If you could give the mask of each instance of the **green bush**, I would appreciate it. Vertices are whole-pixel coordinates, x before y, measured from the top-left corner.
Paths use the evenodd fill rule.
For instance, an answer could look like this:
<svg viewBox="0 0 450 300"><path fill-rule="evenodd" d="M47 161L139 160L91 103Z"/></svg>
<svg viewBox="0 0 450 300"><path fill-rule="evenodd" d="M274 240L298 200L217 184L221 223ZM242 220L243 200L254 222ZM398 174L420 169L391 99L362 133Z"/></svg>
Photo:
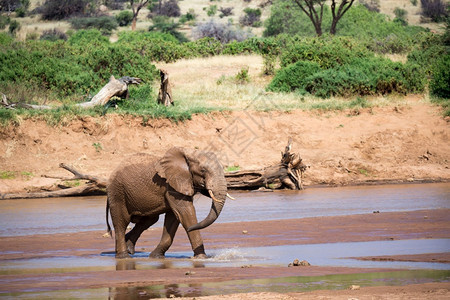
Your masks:
<svg viewBox="0 0 450 300"><path fill-rule="evenodd" d="M92 29L94 28L100 30L104 34L109 34L118 27L118 21L113 17L103 16L101 17L92 17L78 18L74 18L70 19L71 26L75 29Z"/></svg>
<svg viewBox="0 0 450 300"><path fill-rule="evenodd" d="M446 54L441 57L435 61L432 67L432 74L430 84L430 93L435 96L448 99L450 98L450 54Z"/></svg>
<svg viewBox="0 0 450 300"><path fill-rule="evenodd" d="M127 26L131 24L133 18L133 14L131 11L125 10L126 11L121 11L117 16L116 14L116 19L118 23L119 26Z"/></svg>
<svg viewBox="0 0 450 300"><path fill-rule="evenodd" d="M306 78L317 73L321 71L320 65L316 62L306 61L299 61L294 64L287 66L289 67L284 68L277 72L275 76L268 86L266 90L277 92L282 92L301 91L305 89Z"/></svg>
<svg viewBox="0 0 450 300"><path fill-rule="evenodd" d="M282 68L283 67L301 60L317 62L323 69L325 69L348 63L355 57L367 57L373 55L362 44L351 38L345 37L323 36L319 38L310 38L290 37L283 41L285 45L282 50L280 59Z"/></svg>
<svg viewBox="0 0 450 300"><path fill-rule="evenodd" d="M319 72L305 79L306 83L306 91L319 97L326 98L332 96L368 95L375 94L380 94L418 92L423 92L425 85L425 74L415 65L404 64L397 62L393 62L387 59L376 57L370 58L356 58L351 63Z"/></svg>

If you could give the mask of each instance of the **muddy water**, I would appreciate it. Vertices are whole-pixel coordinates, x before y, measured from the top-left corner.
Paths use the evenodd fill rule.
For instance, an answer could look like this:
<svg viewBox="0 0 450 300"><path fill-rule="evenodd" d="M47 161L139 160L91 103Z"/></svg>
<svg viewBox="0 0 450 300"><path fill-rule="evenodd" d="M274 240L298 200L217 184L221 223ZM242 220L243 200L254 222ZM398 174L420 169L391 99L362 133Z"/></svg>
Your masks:
<svg viewBox="0 0 450 300"><path fill-rule="evenodd" d="M222 213L217 222L221 223L245 221L254 221L357 214L371 213L375 211L385 212L445 208L450 208L450 183L439 183L437 184L419 184L330 188L310 188L300 192L233 192L236 201L228 200ZM105 229L105 197L79 197L73 198L6 200L0 201L0 236L9 236L74 232ZM211 204L208 198L201 196L195 196L195 203L199 219L207 215ZM161 228L163 217L154 226Z"/></svg>
<svg viewBox="0 0 450 300"><path fill-rule="evenodd" d="M424 239L346 243L296 245L212 250L208 259L196 261L189 259L191 252L169 252L166 260L149 260L147 252L138 252L133 260L116 260L113 254L109 252L77 256L69 252L63 256L43 252L41 258L3 260L0 266L0 275L52 273L88 272L102 270L134 270L172 268L240 267L244 265L263 266L285 266L295 258L305 259L315 266L343 266L350 267L403 268L404 272L307 277L303 276L271 279L245 280L215 283L143 286L64 291L54 291L40 290L2 295L13 298L116 298L120 299L158 297L174 295L196 296L226 293L264 291L277 291L281 292L345 288L349 283L363 285L395 285L450 280L450 264L440 263L360 261L350 257L431 253L444 253L450 250L450 239ZM325 188L311 188L301 192L262 192L233 193L237 200L228 202L218 222L253 221L372 213L374 211L386 212L446 208L450 208L450 184L424 184L420 185L400 185L365 187ZM105 197L86 197L31 200L12 200L0 201L0 236L14 236L35 234L75 232L105 229ZM199 197L195 200L199 218L207 214L211 203L207 198Z"/></svg>

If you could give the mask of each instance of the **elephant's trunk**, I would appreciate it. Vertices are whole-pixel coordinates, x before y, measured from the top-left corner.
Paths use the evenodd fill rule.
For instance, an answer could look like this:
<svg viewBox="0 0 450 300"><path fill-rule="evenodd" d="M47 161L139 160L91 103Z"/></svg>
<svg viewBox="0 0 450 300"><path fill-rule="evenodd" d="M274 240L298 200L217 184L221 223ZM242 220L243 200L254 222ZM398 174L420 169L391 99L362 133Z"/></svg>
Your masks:
<svg viewBox="0 0 450 300"><path fill-rule="evenodd" d="M222 210L225 203L227 193L226 182L225 178L223 178L223 182L221 182L220 187L212 189L208 189L209 194L212 199L212 205L209 213L204 220L192 226L187 229L188 232L195 230L202 229L212 224L219 216Z"/></svg>

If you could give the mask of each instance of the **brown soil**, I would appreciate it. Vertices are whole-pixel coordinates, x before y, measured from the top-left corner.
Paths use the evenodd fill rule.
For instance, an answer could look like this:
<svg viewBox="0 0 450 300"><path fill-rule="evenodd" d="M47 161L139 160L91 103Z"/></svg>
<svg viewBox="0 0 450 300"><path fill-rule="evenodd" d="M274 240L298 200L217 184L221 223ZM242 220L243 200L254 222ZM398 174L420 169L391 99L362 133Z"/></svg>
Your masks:
<svg viewBox="0 0 450 300"><path fill-rule="evenodd" d="M334 185L362 184L388 182L448 181L450 177L449 163L450 159L450 133L448 121L442 117L440 108L422 103L419 97L409 96L406 105L395 107L384 107L365 110L338 112L313 112L295 111L287 113L279 112L229 112L194 116L192 120L176 123L166 120L151 120L143 124L142 119L129 116L108 115L100 118L83 117L67 122L67 126L51 127L43 121L25 120L18 126L0 129L0 172L9 171L15 173L16 179L0 179L0 193L23 192L39 186L48 187L55 183L55 179L40 177L44 175L71 177L68 172L58 167L61 162L69 164L86 173L106 177L126 157L137 152L145 152L161 156L171 146L182 146L216 151L224 166L238 166L242 169L259 169L278 162L289 137L293 138L293 152L299 152L307 165L311 166L306 173L304 182L306 186L319 184Z"/></svg>
<svg viewBox="0 0 450 300"><path fill-rule="evenodd" d="M13 179L0 179L0 194L52 187L58 180L40 176L45 175L71 177L68 173L57 166L62 162L69 164L86 173L106 177L126 157L136 152L146 152L161 156L172 145L214 150L226 166L238 166L242 169L262 168L278 162L289 137L294 138L293 151L300 153L306 164L311 166L305 174L305 186L364 184L391 182L449 181L450 141L449 123L442 116L439 108L421 102L419 97L409 96L408 105L332 113L294 111L288 113L236 112L194 116L192 120L176 124L166 120L151 120L142 125L142 119L125 116L108 115L101 118L78 118L68 122L66 126L52 127L39 120L23 120L20 126L0 129L0 171L12 171L17 176ZM203 235L207 249L235 246L282 245L296 243L319 243L419 238L449 238L449 209L400 213L381 213L377 214L259 222L216 224L204 230ZM104 271L9 275L0 275L0 291L21 291L42 288L51 290L178 283L193 283L239 279L373 272L378 270L338 268L312 266L297 268L278 267L218 268L196 268L192 275L187 276L185 269L144 270ZM0 260L34 258L43 257L41 253L54 250L52 256L65 255L63 250L72 251L78 256L114 250L114 240L102 238L103 232L79 232L81 233L0 238ZM231 299L346 299L350 298L367 299L449 299L448 282L397 287L373 287L350 291L320 291L290 294L256 293L209 297ZM367 259L405 259L417 261L448 261L448 254L430 254L411 257L384 257ZM149 230L142 238L142 245L154 245L160 238L160 231ZM172 250L189 250L189 241L181 234ZM118 262L117 269L129 269L131 264ZM266 235L277 236L268 242ZM11 252L21 248L22 254Z"/></svg>

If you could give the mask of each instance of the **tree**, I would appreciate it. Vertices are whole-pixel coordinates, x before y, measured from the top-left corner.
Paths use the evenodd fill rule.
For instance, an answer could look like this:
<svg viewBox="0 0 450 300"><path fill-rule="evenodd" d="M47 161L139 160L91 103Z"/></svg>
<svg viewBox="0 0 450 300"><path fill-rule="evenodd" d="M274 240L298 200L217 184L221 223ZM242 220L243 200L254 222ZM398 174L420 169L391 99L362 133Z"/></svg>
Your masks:
<svg viewBox="0 0 450 300"><path fill-rule="evenodd" d="M300 8L309 18L313 24L317 35L320 36L322 35L322 21L323 17L324 7L326 0L293 0ZM332 21L330 30L330 34L335 34L337 24L342 17L348 10L353 4L354 0L342 0L337 8L336 0L332 0L331 3Z"/></svg>
<svg viewBox="0 0 450 300"><path fill-rule="evenodd" d="M139 12L148 2L148 0L140 0L138 1L130 0L130 5L132 9L133 14L132 25L132 29L133 31L136 29L136 25L137 19Z"/></svg>

